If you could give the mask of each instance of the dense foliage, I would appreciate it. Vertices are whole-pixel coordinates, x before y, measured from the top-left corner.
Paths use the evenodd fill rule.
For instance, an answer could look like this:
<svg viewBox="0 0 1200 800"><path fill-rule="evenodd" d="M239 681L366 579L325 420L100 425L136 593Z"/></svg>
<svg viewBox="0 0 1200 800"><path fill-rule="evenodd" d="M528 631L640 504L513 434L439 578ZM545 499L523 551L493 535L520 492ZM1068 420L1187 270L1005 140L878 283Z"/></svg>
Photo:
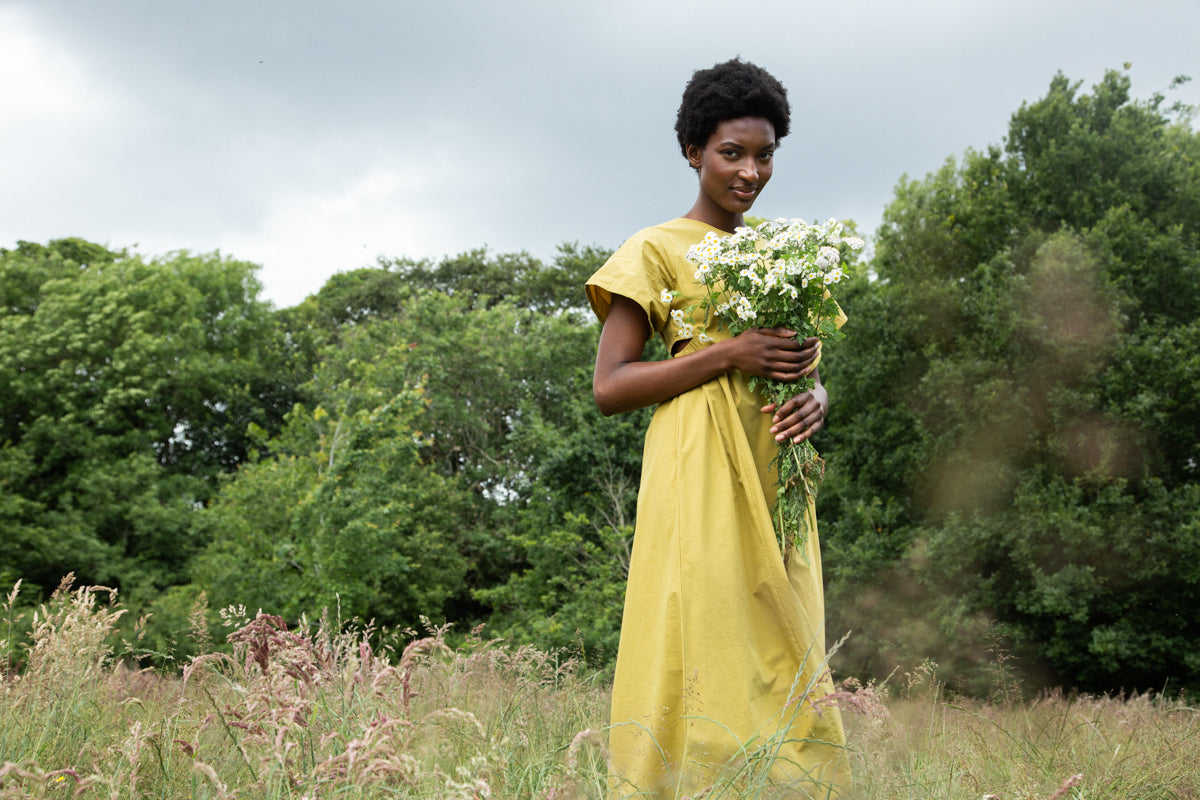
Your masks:
<svg viewBox="0 0 1200 800"><path fill-rule="evenodd" d="M253 264L180 253L150 262L79 240L61 240L45 246L21 242L14 250L0 252L0 530L0 580L51 590L68 570L85 581L119 585L131 596L146 599L186 578L189 559L197 547L190 532L195 510L215 493L215 477L236 467L247 458L250 426L274 427L293 402L296 382L287 346L268 305L258 300Z"/></svg>
<svg viewBox="0 0 1200 800"><path fill-rule="evenodd" d="M253 264L183 252L148 260L76 239L0 252L0 582L24 581L23 597L45 597L63 574L118 587L131 608L151 613L143 646L166 656L190 646L176 640L202 590L213 608L239 604L298 619L326 608L393 627L418 627L422 617L576 652L603 665L615 653L647 411L603 420L591 402L590 381L598 328L583 303L582 284L608 252L564 244L553 260L475 250L438 260L392 259L337 275L298 307L276 310L259 299ZM921 180L901 179L868 262L851 263L836 296L850 317L846 339L828 348L821 370L833 398L833 414L817 442L830 463L819 504L832 634L855 631L839 657L842 670L877 677L932 657L965 689L982 689L988 647L1005 649L1039 680L1089 689L1200 687L1200 326L1200 140L1181 110L1159 96L1133 101L1127 76L1111 72L1089 93L1058 75L1045 97L1017 110L1003 145L967 152Z"/></svg>
<svg viewBox="0 0 1200 800"><path fill-rule="evenodd" d="M989 637L1002 639L1049 680L1092 689L1200 683L1200 570L1200 201L1200 136L1165 114L1162 97L1132 102L1128 77L1112 71L1087 95L1060 74L1044 98L1017 111L1004 146L969 152L920 181L901 180L878 237L873 282L861 281L844 300L855 334L830 354L828 370L837 400L829 438L832 481L823 510L835 625L860 631L850 649L857 668L884 670L897 661L929 653L967 675Z"/></svg>

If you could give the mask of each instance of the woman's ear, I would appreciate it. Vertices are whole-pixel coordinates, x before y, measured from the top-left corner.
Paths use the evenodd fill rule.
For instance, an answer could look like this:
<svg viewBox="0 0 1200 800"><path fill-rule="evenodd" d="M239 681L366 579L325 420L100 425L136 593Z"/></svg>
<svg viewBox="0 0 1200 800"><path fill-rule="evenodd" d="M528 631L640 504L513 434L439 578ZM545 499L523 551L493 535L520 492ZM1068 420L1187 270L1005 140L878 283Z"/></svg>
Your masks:
<svg viewBox="0 0 1200 800"><path fill-rule="evenodd" d="M690 166L697 171L700 167L701 163L702 150L698 145L692 144L687 144L685 150L686 156Z"/></svg>

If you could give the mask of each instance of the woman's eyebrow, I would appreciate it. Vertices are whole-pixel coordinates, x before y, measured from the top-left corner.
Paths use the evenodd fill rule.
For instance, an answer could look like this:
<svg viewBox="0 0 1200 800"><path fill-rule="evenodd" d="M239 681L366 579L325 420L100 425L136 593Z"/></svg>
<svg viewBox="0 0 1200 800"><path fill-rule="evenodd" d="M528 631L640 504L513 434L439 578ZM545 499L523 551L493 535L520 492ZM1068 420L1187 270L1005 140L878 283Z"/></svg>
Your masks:
<svg viewBox="0 0 1200 800"><path fill-rule="evenodd" d="M731 140L728 140L718 145L718 149L727 148L746 149L745 145ZM770 143L761 148L760 152L769 150L773 151L776 147L776 143Z"/></svg>

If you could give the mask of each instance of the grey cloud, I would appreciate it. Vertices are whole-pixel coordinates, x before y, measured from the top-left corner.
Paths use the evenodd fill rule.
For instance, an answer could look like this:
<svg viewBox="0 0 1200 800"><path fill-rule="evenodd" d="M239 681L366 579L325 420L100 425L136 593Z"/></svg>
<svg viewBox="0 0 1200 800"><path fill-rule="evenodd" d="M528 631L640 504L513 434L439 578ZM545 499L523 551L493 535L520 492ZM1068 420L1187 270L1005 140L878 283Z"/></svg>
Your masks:
<svg viewBox="0 0 1200 800"><path fill-rule="evenodd" d="M690 205L695 182L674 147L672 125L679 93L692 70L737 54L771 68L790 89L797 119L760 208L767 215L852 217L873 230L900 174L920 176L967 148L1000 141L1012 110L1043 93L1056 69L1089 84L1129 60L1138 97L1160 90L1187 65L1200 12L1192 3L1150 2L1131 20L1115 2L924 2L881 8L875 3L734 5L703 0L684 3L440 2L209 2L205 3L10 1L38 30L78 57L93 82L123 99L126 118L90 130L53 131L58 152L30 147L30 168L11 173L26 182L0 197L0 248L17 240L81 235L118 246L138 241L145 247L241 248L263 263L267 294L283 305L297 302L335 271L372 262L376 254L446 254L485 244L547 256L565 239L614 247L636 229L679 214ZM330 225L312 224L325 205L333 209Z"/></svg>

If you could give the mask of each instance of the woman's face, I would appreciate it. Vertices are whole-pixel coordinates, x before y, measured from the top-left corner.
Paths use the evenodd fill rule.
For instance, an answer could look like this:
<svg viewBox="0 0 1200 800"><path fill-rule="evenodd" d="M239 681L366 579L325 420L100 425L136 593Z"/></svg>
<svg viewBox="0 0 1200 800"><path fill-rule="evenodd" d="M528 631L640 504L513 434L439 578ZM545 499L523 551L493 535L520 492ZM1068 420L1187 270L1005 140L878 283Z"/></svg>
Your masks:
<svg viewBox="0 0 1200 800"><path fill-rule="evenodd" d="M742 117L722 121L703 148L689 144L686 150L689 163L698 170L700 183L700 198L698 202L715 219L725 220L748 212L771 177L773 156L776 145L775 131L771 122L762 117Z"/></svg>

